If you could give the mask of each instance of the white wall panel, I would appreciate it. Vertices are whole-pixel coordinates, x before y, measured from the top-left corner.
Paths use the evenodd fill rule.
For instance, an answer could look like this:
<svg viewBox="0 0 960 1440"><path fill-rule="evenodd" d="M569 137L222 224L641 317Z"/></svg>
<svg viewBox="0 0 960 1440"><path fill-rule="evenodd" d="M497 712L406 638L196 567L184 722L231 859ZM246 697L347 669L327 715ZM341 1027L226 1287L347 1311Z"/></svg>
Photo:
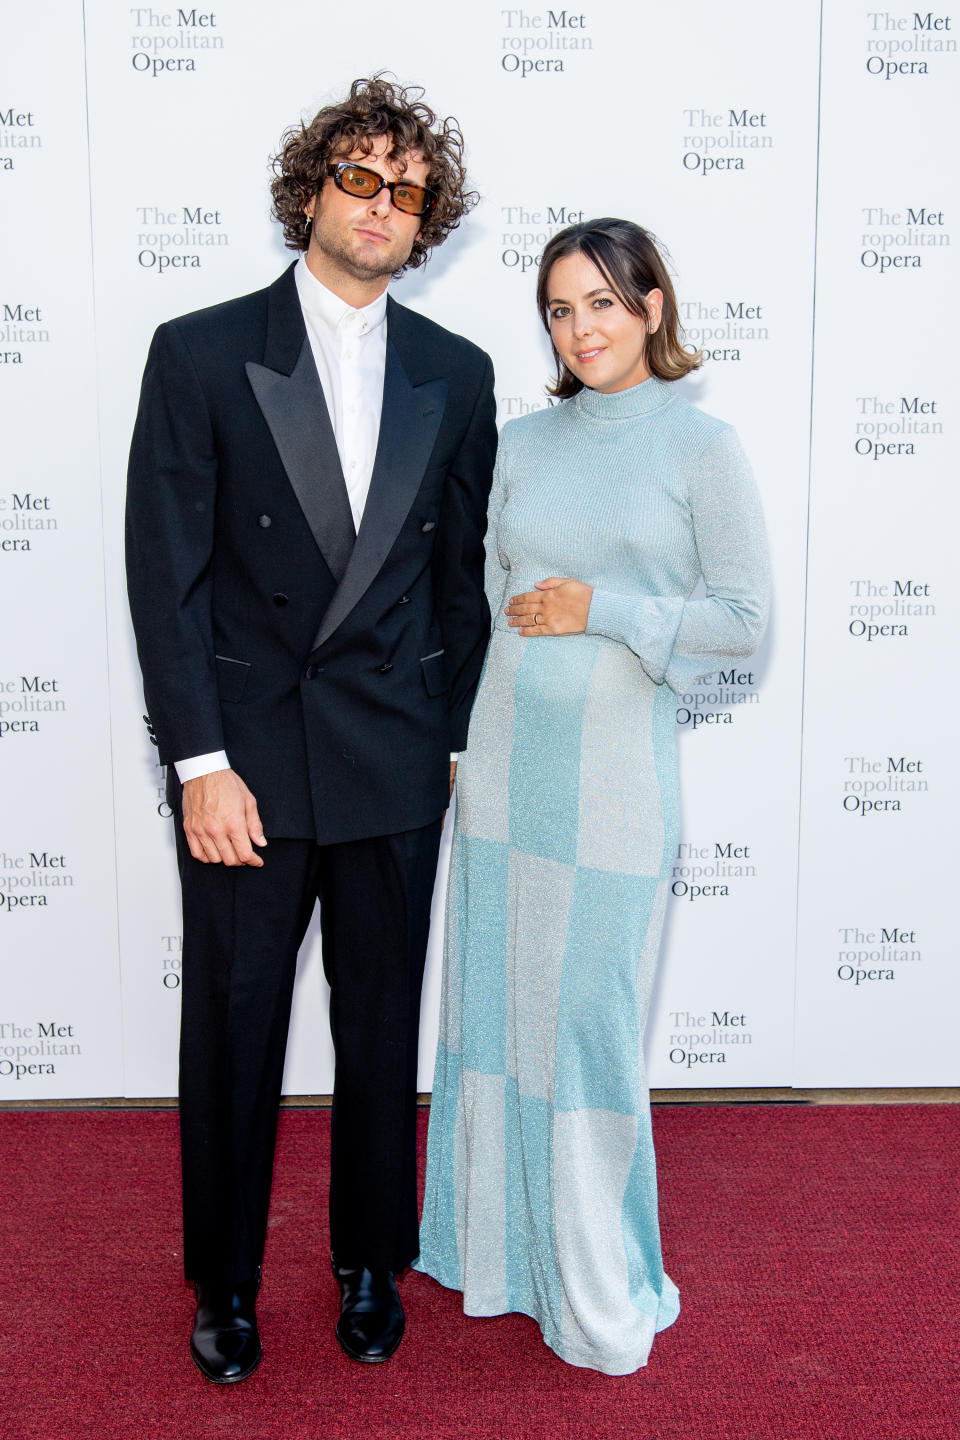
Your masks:
<svg viewBox="0 0 960 1440"><path fill-rule="evenodd" d="M759 655L697 684L676 705L684 791L683 834L647 1051L655 1086L957 1083L956 1058L929 1045L929 1015L958 999L946 909L952 739L948 645L957 625L947 562L957 445L951 334L957 182L942 140L956 123L957 65L954 12L869 12L844 0L805 0L788 10L751 0L692 0L682 7L600 0L582 10L478 4L467 11L426 0L412 17L382 0L333 25L329 9L288 0L229 0L208 10L57 0L22 16L0 62L0 179L14 223L3 227L2 350L22 357L0 368L8 462L0 486L0 588L6 620L0 670L0 915L5 935L0 1006L0 1098L175 1092L181 930L170 817L146 727L123 585L122 516L126 455L149 336L162 319L268 284L292 258L269 216L268 164L284 128L378 67L424 85L435 109L459 116L481 204L425 269L395 284L396 297L482 344L494 357L501 420L542 405L550 356L534 308L537 257L550 235L577 218L620 213L651 227L669 249L689 338L710 356L683 389L698 405L736 424L763 491L774 564L774 624ZM288 1092L330 1091L332 1067L316 924L302 954L285 1082ZM429 1089L435 1043L445 846L424 999L420 1085ZM51 1024L70 1053L18 1057L4 1048L51 1042ZM16 1076L28 1062L55 1068Z"/></svg>
<svg viewBox="0 0 960 1440"><path fill-rule="evenodd" d="M797 1006L797 1084L936 1085L958 1083L956 1048L931 1042L931 1017L951 1012L960 998L951 889L953 815L957 806L954 644L959 616L950 573L958 518L955 324L956 270L953 247L960 195L956 167L946 163L943 138L956 130L959 71L952 12L867 11L834 3L825 8L815 350Z"/></svg>
<svg viewBox="0 0 960 1440"><path fill-rule="evenodd" d="M0 607L4 621L0 655L0 977L0 1099L118 1094L123 1085L103 568L103 535L98 447L82 32L78 5L59 0L21 14L6 36L0 67L0 184L6 221L0 229L0 376L4 457L0 488Z"/></svg>

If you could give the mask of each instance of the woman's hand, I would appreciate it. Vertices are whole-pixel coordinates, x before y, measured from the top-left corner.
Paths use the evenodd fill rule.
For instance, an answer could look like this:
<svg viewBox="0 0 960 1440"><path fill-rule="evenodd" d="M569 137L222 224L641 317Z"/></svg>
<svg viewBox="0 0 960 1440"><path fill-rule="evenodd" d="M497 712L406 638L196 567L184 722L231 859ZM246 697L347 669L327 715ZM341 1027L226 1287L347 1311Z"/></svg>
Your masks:
<svg viewBox="0 0 960 1440"><path fill-rule="evenodd" d="M528 637L576 634L585 632L594 587L572 578L553 577L537 582L534 591L512 597L504 613L508 615L510 626L518 629L520 634Z"/></svg>

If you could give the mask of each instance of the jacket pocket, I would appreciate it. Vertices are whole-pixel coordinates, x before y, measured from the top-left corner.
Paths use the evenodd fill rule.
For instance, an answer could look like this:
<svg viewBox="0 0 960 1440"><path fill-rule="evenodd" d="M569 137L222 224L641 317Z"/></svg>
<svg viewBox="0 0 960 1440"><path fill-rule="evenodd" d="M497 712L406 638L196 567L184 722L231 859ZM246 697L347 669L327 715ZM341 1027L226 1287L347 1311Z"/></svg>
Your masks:
<svg viewBox="0 0 960 1440"><path fill-rule="evenodd" d="M218 691L221 700L232 703L238 702L242 699L251 667L251 663L216 655Z"/></svg>
<svg viewBox="0 0 960 1440"><path fill-rule="evenodd" d="M445 650L441 649L419 659L425 686L428 694L432 697L441 695L448 689L449 685L444 662Z"/></svg>

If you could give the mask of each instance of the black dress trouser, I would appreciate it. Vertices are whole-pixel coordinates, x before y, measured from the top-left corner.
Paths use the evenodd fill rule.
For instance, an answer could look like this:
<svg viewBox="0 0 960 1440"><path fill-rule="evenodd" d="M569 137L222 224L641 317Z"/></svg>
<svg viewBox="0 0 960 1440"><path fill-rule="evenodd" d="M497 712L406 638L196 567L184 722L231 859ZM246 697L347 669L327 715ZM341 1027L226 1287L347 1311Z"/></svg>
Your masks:
<svg viewBox="0 0 960 1440"><path fill-rule="evenodd" d="M178 816L175 822L183 901L182 1011L180 1058L180 1108L186 1277L236 1285L252 1277L263 1255L285 1050L297 956L316 901L320 902L324 970L331 989L331 1028L335 1055L330 1196L331 1246L339 1263L401 1270L419 1250L415 1152L417 1055L421 988L440 835L440 821L410 832L323 846L308 840L272 839L263 851L262 869L201 863L191 858Z"/></svg>

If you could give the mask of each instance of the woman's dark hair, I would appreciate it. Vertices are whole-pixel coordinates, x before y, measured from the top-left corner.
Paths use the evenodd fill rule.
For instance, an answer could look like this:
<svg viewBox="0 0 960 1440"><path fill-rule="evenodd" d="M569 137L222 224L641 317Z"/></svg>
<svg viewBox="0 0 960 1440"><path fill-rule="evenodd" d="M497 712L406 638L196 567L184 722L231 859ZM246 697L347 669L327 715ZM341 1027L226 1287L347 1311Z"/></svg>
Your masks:
<svg viewBox="0 0 960 1440"><path fill-rule="evenodd" d="M684 349L675 292L665 264L652 235L640 226L627 220L605 217L569 226L552 237L546 246L540 262L536 300L542 321L549 335L550 329L548 286L553 263L572 254L582 253L595 265L629 311L649 323L646 295L654 288L663 291L663 303L660 326L646 340L645 361L652 375L667 381L679 380L702 364L702 353ZM561 399L571 398L585 386L565 365L551 342L558 375L548 387L548 393Z"/></svg>
<svg viewBox="0 0 960 1440"><path fill-rule="evenodd" d="M274 216L282 223L287 248L303 251L308 247L309 223L302 207L323 187L330 162L358 150L369 155L377 139L389 135L392 142L387 158L392 162L402 161L410 152L419 155L428 165L427 185L438 193L437 203L425 218L403 269L420 267L427 259L430 249L443 242L480 198L466 187L462 134L452 116L441 121L422 99L422 87L398 87L379 74L354 81L345 100L322 108L310 123L292 127L282 136L281 148L271 164L276 175L271 184Z"/></svg>

